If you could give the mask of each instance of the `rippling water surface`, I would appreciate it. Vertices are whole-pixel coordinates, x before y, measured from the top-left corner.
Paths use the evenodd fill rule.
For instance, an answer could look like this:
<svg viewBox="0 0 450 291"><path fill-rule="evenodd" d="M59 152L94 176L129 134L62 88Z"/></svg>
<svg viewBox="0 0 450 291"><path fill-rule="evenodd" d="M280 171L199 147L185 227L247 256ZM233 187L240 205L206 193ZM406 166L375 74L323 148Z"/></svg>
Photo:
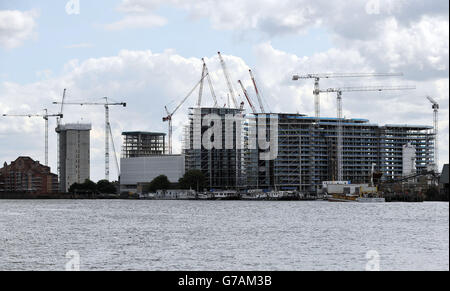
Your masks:
<svg viewBox="0 0 450 291"><path fill-rule="evenodd" d="M73 249L81 255L81 270L364 270L367 264L366 253L371 250L378 251L381 270L449 270L449 203L397 203L375 204L311 202L179 201L81 200L0 200L0 270L64 270L67 261L66 253Z"/></svg>

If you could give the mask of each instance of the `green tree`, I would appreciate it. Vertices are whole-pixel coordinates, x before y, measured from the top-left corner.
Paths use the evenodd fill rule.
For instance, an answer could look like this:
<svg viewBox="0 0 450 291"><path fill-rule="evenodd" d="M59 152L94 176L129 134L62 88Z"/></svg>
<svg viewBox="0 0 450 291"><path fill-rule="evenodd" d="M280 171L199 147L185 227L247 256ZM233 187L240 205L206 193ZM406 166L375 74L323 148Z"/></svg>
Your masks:
<svg viewBox="0 0 450 291"><path fill-rule="evenodd" d="M97 189L97 184L94 182L88 179L86 179L84 183L75 183L70 186L68 192L73 193L96 193Z"/></svg>
<svg viewBox="0 0 450 291"><path fill-rule="evenodd" d="M206 180L204 174L199 170L190 170L185 173L183 177L179 179L180 190L181 189L191 189L200 191L204 189L206 185Z"/></svg>
<svg viewBox="0 0 450 291"><path fill-rule="evenodd" d="M166 175L160 175L152 180L149 185L148 188L149 191L154 192L158 190L167 190L170 186L171 184Z"/></svg>
<svg viewBox="0 0 450 291"><path fill-rule="evenodd" d="M71 193L75 193L75 192L80 190L81 186L82 185L78 183L74 183L69 187L68 192Z"/></svg>
<svg viewBox="0 0 450 291"><path fill-rule="evenodd" d="M97 184L94 182L88 179L86 179L84 183L83 182L82 187L85 192L94 193L97 191Z"/></svg>
<svg viewBox="0 0 450 291"><path fill-rule="evenodd" d="M112 183L107 180L101 180L97 182L97 190L99 193L106 194L114 194L118 191L117 190L113 183Z"/></svg>

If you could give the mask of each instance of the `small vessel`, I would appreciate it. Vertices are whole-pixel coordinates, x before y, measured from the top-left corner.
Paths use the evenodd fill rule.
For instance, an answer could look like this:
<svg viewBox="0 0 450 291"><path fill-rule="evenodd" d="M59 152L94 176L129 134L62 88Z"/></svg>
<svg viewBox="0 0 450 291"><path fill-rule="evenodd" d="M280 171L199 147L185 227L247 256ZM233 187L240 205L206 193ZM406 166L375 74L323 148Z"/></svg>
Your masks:
<svg viewBox="0 0 450 291"><path fill-rule="evenodd" d="M384 197L382 197L377 193L375 194L364 194L360 195L357 199L357 202L368 203L382 203L386 202Z"/></svg>
<svg viewBox="0 0 450 291"><path fill-rule="evenodd" d="M337 193L326 196L328 197L328 201L333 202L357 202L357 200L359 197L359 196L351 194L335 194Z"/></svg>
<svg viewBox="0 0 450 291"><path fill-rule="evenodd" d="M213 194L211 193L198 193L197 198L199 200L213 200L214 198Z"/></svg>
<svg viewBox="0 0 450 291"><path fill-rule="evenodd" d="M213 192L212 194L214 199L219 200L236 200L240 197L238 192L233 190L226 190L224 191Z"/></svg>
<svg viewBox="0 0 450 291"><path fill-rule="evenodd" d="M267 199L267 195L263 190L259 189L249 189L246 194L242 195L241 198L243 200L263 200Z"/></svg>
<svg viewBox="0 0 450 291"><path fill-rule="evenodd" d="M341 183L331 184L331 183L327 185L325 194L329 201L334 202L352 202L375 203L381 203L385 202L385 198L381 196L376 186L370 186L367 184L357 184Z"/></svg>
<svg viewBox="0 0 450 291"><path fill-rule="evenodd" d="M296 195L295 191L276 191L276 190L267 193L268 199L275 200L292 200L296 199L297 195Z"/></svg>

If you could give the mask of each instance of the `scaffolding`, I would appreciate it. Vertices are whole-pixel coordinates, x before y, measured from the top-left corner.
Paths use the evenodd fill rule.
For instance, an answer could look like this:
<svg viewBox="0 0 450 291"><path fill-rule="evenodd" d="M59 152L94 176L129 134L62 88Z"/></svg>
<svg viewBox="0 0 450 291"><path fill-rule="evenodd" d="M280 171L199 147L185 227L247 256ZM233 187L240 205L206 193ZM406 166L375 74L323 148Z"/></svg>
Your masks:
<svg viewBox="0 0 450 291"><path fill-rule="evenodd" d="M122 148L122 158L146 157L150 156L163 155L166 153L165 139L166 133L148 132L123 132L122 135L124 140Z"/></svg>
<svg viewBox="0 0 450 291"><path fill-rule="evenodd" d="M241 139L242 135L242 110L233 108L203 107L197 107L195 108L189 108L189 121L185 128L185 135L183 139L186 171L195 169L200 170L205 175L207 187L211 190L224 189L237 189L243 187L242 172L242 151L243 143ZM214 115L217 119L211 121L214 123L218 122L221 132L220 136L213 136L212 140L206 140L204 137L206 132L210 127L206 119ZM226 117L235 116L236 118L231 128L227 124ZM213 145L211 149L207 148ZM219 144L220 147L214 146Z"/></svg>
<svg viewBox="0 0 450 291"><path fill-rule="evenodd" d="M244 156L244 171L247 188L277 189L284 190L296 190L304 192L316 192L324 181L336 181L338 175L337 158L338 118L316 118L298 114L279 113L271 115L278 117L278 157L271 161L260 161L259 156L260 150L250 148L246 142ZM342 119L343 140L342 144L343 162L343 180L355 183L370 183L372 175L372 165L375 164L375 171L383 173L383 179L394 179L402 177L402 147L408 143L416 147L416 155L415 166L418 172L425 171L428 165L433 163L434 136L432 127L428 126L394 125L379 126L364 119ZM244 129L245 140L248 140L249 134L257 124L261 114L249 114Z"/></svg>

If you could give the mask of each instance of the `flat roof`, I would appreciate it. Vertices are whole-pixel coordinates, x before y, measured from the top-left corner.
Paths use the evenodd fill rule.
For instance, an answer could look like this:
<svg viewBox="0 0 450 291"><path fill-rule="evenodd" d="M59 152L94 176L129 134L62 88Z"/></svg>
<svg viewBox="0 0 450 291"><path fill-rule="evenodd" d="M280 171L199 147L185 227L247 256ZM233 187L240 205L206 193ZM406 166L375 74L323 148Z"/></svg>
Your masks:
<svg viewBox="0 0 450 291"><path fill-rule="evenodd" d="M122 135L126 135L124 136L131 135L141 135L158 136L165 136L166 134L167 133L156 132L138 131L128 131L126 132L122 132Z"/></svg>
<svg viewBox="0 0 450 291"><path fill-rule="evenodd" d="M58 131L71 130L89 131L93 128L92 127L90 123L74 123L70 124L62 124L58 126L56 130Z"/></svg>

